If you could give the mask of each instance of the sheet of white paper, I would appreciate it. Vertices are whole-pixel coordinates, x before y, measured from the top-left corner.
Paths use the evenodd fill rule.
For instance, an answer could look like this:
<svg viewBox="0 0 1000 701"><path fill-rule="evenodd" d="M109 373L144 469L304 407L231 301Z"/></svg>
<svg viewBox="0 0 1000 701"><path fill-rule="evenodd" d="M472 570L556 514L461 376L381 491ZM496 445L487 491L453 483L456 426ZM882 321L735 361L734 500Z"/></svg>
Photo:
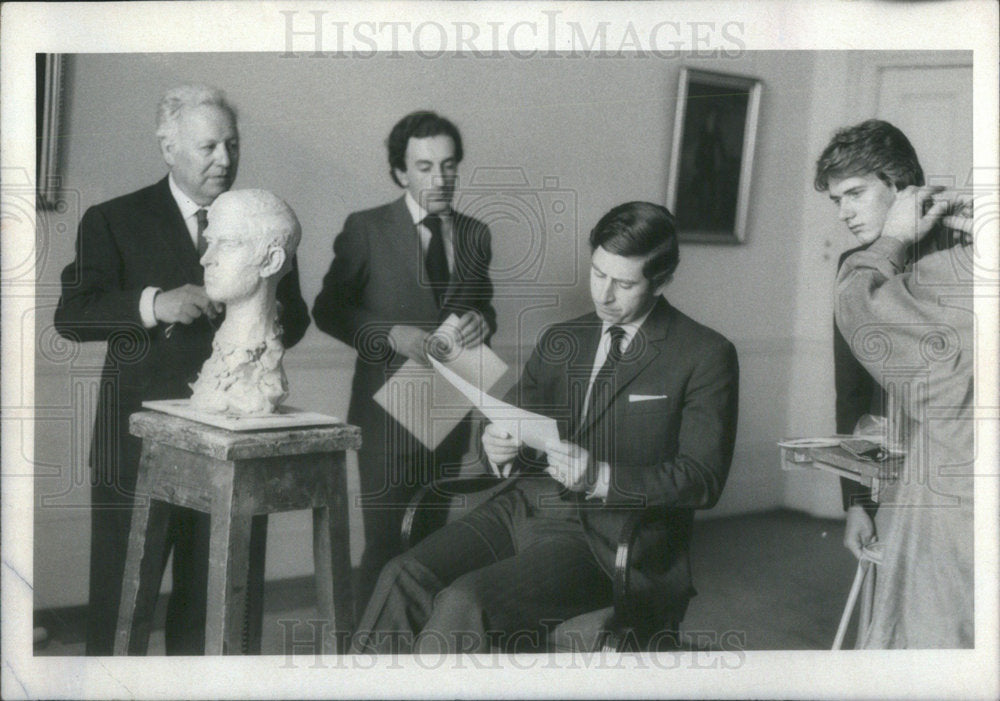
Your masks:
<svg viewBox="0 0 1000 701"><path fill-rule="evenodd" d="M378 404L428 449L435 449L467 414L474 404L467 396L457 390L453 384L445 381L431 368L409 359L387 381L373 397ZM507 364L486 345L480 345L473 348L462 348L454 340L459 316L452 314L435 331L430 344L433 352L444 358L444 365L451 369L474 387L487 391L495 385L507 370Z"/></svg>
<svg viewBox="0 0 1000 701"><path fill-rule="evenodd" d="M443 365L476 387L488 392L497 383L509 367L491 348L482 344L473 348L463 348L454 341L459 317L452 313L435 332L431 343L432 353ZM439 338L440 342L434 343ZM436 349L441 353L435 353Z"/></svg>
<svg viewBox="0 0 1000 701"><path fill-rule="evenodd" d="M469 383L436 360L431 359L431 363L437 371L464 395L492 422L507 432L520 442L543 452L547 443L560 441L557 423L555 419L516 407L492 396Z"/></svg>

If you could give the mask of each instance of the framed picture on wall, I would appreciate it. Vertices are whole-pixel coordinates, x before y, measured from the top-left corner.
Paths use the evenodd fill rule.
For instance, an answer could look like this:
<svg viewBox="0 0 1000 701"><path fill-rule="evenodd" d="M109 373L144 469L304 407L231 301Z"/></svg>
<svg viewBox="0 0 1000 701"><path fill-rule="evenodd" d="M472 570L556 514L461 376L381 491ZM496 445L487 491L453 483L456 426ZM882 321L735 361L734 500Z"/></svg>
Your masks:
<svg viewBox="0 0 1000 701"><path fill-rule="evenodd" d="M59 167L60 163L59 144L63 97L63 85L65 70L64 55L36 53L36 179L38 195L37 208L47 210L54 209L58 200L60 180Z"/></svg>
<svg viewBox="0 0 1000 701"><path fill-rule="evenodd" d="M762 82L752 78L681 68L668 182L667 207L676 215L680 240L685 242L738 244L744 241Z"/></svg>

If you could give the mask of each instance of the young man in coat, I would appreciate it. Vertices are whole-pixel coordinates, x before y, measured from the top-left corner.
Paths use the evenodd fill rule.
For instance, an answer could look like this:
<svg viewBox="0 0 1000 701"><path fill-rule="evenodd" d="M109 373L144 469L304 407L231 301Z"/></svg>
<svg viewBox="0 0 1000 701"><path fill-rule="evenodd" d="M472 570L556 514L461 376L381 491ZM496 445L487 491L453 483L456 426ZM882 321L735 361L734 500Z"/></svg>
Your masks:
<svg viewBox="0 0 1000 701"><path fill-rule="evenodd" d="M507 484L479 508L432 534L385 567L355 637L355 651L394 652L483 652L494 646L504 650L544 648L551 624L610 604L616 540L623 524L637 510L660 505L666 517L643 527L638 539L641 552L631 577L652 620L681 619L693 591L688 554L695 509L712 507L721 495L733 453L737 416L738 367L735 349L728 340L677 310L660 295L679 262L674 216L660 205L632 201L610 210L591 232L590 286L594 312L544 330L519 380L506 399L512 404L558 419L562 440L547 445L544 453L527 448L495 425L486 425L482 442L488 467Z"/></svg>
<svg viewBox="0 0 1000 701"><path fill-rule="evenodd" d="M837 215L860 244L840 255L838 271L850 256L869 247L882 236L886 219L898 193L911 186L924 186L924 173L914 148L902 131L885 120L871 119L837 130L817 161L814 185L817 191L826 192L837 209ZM848 339L834 326L836 430L839 434L852 434L862 416L886 417L889 409L885 392L852 351L852 344L859 349L856 339ZM876 538L873 518L878 508L867 487L846 478L841 478L842 500L847 513L844 544L856 557L860 557L862 548ZM961 233L937 226L933 233L914 244L912 260L918 259L936 250L943 250L961 242Z"/></svg>
<svg viewBox="0 0 1000 701"><path fill-rule="evenodd" d="M905 455L898 478L886 485L874 524L882 554L877 566L870 626L859 633L861 648L970 648L975 645L974 596L974 474L976 417L974 395L975 340L973 303L977 261L972 241L972 200L937 188L908 187L895 191L877 240L847 258L837 277L836 323L846 338L857 339L858 359L888 395L892 421L900 426ZM940 224L964 243L914 259L920 243Z"/></svg>
<svg viewBox="0 0 1000 701"><path fill-rule="evenodd" d="M75 260L62 273L62 295L54 317L57 331L75 341L106 341L108 345L97 406L90 460L92 466L90 588L86 649L88 655L112 654L141 446L141 441L129 434L128 420L144 400L186 398L203 362L210 356L213 334L223 312L205 296L200 258L208 206L234 183L239 159L239 138L234 110L220 90L188 84L168 91L158 105L157 134L169 174L156 184L89 208L80 222ZM168 654L199 654L203 653L209 532L207 515L176 506L171 513L167 552L173 551L173 586L167 611L166 646ZM291 347L303 336L310 320L300 293L297 269L293 268L278 287L284 346Z"/></svg>

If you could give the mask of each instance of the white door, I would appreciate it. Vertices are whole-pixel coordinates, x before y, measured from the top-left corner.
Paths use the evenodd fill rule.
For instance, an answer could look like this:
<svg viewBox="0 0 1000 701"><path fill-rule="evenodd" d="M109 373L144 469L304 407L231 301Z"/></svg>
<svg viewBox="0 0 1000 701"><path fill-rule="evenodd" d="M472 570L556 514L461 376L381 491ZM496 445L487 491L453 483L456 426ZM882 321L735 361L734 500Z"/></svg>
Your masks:
<svg viewBox="0 0 1000 701"><path fill-rule="evenodd" d="M961 187L969 184L968 179L971 172L973 148L972 135L972 65L959 66L887 66L878 69L876 115L896 125L908 136L918 155L928 184Z"/></svg>

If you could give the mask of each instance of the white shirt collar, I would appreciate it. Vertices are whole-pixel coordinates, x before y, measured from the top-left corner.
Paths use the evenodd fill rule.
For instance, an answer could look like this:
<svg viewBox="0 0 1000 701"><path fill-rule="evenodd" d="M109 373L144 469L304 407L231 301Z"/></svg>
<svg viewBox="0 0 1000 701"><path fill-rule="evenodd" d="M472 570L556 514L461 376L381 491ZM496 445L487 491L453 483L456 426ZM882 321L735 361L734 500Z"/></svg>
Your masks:
<svg viewBox="0 0 1000 701"><path fill-rule="evenodd" d="M412 219L415 224L419 224L428 214L424 208L414 199L407 189L404 196L404 201Z"/></svg>
<svg viewBox="0 0 1000 701"><path fill-rule="evenodd" d="M414 199L408 189L404 195L404 200L412 220L418 226L429 213ZM441 213L442 218L450 217L452 212L450 208L445 212Z"/></svg>
<svg viewBox="0 0 1000 701"><path fill-rule="evenodd" d="M639 329L648 317L656 305L656 300L644 315L630 322L622 324L616 324L625 331L624 343L623 347L627 347ZM606 321L602 321L602 341L608 330L613 324Z"/></svg>
<svg viewBox="0 0 1000 701"><path fill-rule="evenodd" d="M171 172L168 177L168 180L171 193L177 204L184 219L186 220L193 216L202 206L198 204L183 192L177 184Z"/></svg>

